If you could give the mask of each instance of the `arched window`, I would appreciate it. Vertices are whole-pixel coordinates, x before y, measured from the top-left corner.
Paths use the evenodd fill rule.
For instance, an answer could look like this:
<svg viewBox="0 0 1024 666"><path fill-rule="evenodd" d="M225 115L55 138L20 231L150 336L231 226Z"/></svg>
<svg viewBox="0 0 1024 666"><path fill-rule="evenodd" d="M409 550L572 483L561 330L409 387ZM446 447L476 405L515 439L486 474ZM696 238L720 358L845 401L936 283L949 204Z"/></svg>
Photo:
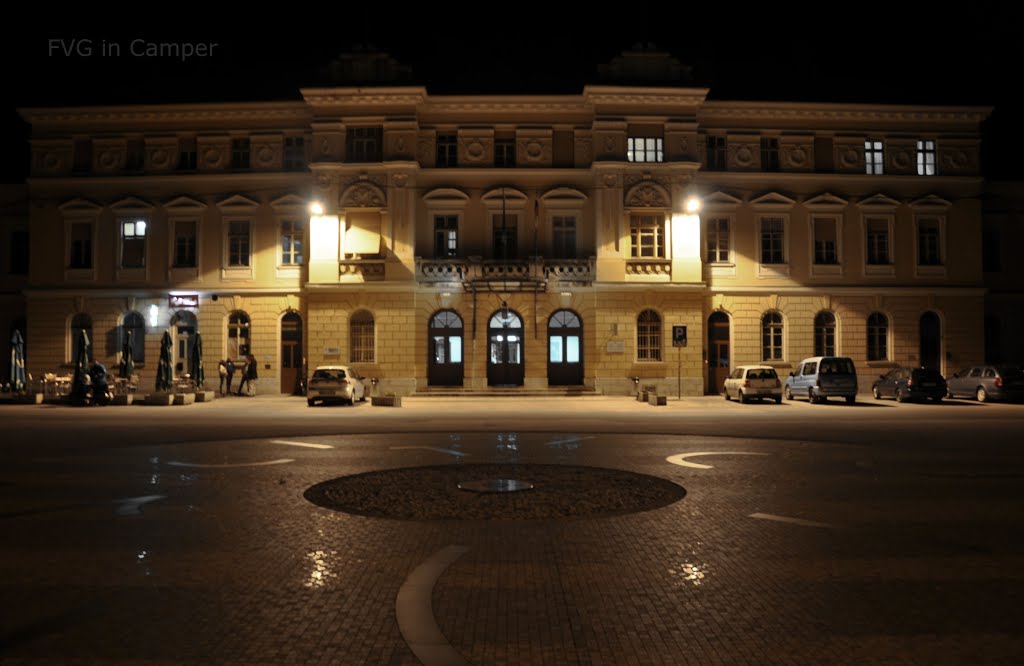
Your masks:
<svg viewBox="0 0 1024 666"><path fill-rule="evenodd" d="M375 335L373 315L369 311L362 310L353 314L350 321L350 363L375 363Z"/></svg>
<svg viewBox="0 0 1024 666"><path fill-rule="evenodd" d="M121 347L118 351L122 351L126 340L130 333L131 337L132 360L136 363L144 363L145 335L145 322L143 316L137 312L129 312L124 316L121 327L121 335L120 337Z"/></svg>
<svg viewBox="0 0 1024 666"><path fill-rule="evenodd" d="M889 325L887 316L878 312L870 314L867 321L867 361L881 361L888 360L888 341Z"/></svg>
<svg viewBox="0 0 1024 666"><path fill-rule="evenodd" d="M79 347L81 339L81 333L84 332L86 337L86 354L89 361L93 361L93 325L91 317L87 314L83 313L78 313L71 319L69 327L70 345L69 344L70 354L69 361L73 363L76 361L80 352Z"/></svg>
<svg viewBox="0 0 1024 666"><path fill-rule="evenodd" d="M781 314L777 312L767 312L762 319L762 360L767 361L776 361L783 360L783 320Z"/></svg>
<svg viewBox="0 0 1024 666"><path fill-rule="evenodd" d="M249 316L244 312L240 311L236 311L229 314L227 337L227 357L236 360L243 360L250 352L251 346L250 332L251 326Z"/></svg>
<svg viewBox="0 0 1024 666"><path fill-rule="evenodd" d="M814 356L832 356L836 355L836 321L835 317L832 313L823 311L817 314L814 321Z"/></svg>
<svg viewBox="0 0 1024 666"><path fill-rule="evenodd" d="M637 361L661 361L661 318L654 310L645 310L637 317Z"/></svg>

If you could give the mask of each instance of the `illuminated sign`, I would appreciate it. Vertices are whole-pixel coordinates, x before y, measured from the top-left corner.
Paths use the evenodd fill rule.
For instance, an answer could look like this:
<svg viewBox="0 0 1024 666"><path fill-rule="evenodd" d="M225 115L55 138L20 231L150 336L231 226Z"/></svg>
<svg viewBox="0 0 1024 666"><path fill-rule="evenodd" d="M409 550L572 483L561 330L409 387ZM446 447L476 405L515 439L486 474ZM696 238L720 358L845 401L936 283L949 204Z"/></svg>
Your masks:
<svg viewBox="0 0 1024 666"><path fill-rule="evenodd" d="M672 327L672 331L673 347L687 347L687 326L681 326L677 325Z"/></svg>
<svg viewBox="0 0 1024 666"><path fill-rule="evenodd" d="M179 295L169 295L169 306L171 309L182 308L194 308L199 306L199 294L183 294Z"/></svg>

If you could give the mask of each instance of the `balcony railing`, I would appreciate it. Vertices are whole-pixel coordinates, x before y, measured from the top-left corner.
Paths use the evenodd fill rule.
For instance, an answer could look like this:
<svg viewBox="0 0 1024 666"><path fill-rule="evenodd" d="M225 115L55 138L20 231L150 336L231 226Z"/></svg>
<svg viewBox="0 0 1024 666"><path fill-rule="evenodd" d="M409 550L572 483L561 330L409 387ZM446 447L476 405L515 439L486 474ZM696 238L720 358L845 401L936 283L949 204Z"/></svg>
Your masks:
<svg viewBox="0 0 1024 666"><path fill-rule="evenodd" d="M382 259L346 259L339 262L339 274L342 282L357 282L380 281L384 280L385 274L385 261Z"/></svg>
<svg viewBox="0 0 1024 666"><path fill-rule="evenodd" d="M663 259L631 259L626 262L626 274L634 276L671 276L671 261Z"/></svg>
<svg viewBox="0 0 1024 666"><path fill-rule="evenodd" d="M417 259L416 266L417 280L422 283L492 281L535 281L588 283L594 280L594 259L546 259L538 257L523 260L503 261L472 257L468 259Z"/></svg>

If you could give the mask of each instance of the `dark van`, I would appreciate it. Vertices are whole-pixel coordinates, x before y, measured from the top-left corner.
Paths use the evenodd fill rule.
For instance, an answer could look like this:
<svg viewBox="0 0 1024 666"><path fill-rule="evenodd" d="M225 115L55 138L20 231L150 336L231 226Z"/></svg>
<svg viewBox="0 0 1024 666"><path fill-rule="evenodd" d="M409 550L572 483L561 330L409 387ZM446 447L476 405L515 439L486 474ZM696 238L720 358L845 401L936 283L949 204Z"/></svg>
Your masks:
<svg viewBox="0 0 1024 666"><path fill-rule="evenodd" d="M858 389L856 370L852 359L845 357L812 357L802 361L795 371L791 372L784 389L785 397L790 401L796 396L805 397L812 403L826 402L830 397L843 397L849 405L855 402Z"/></svg>

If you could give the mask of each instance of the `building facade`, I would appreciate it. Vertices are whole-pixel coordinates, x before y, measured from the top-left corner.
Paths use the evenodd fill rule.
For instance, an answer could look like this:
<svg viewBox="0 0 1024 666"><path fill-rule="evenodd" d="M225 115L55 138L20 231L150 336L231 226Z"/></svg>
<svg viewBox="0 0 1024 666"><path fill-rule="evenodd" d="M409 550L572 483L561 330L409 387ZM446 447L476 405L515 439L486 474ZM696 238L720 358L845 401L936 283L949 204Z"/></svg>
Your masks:
<svg viewBox="0 0 1024 666"><path fill-rule="evenodd" d="M208 377L218 358L256 355L262 390L292 392L306 367L347 362L378 382L375 391L407 394L439 387L564 387L627 395L643 384L690 396L718 391L731 366L765 362L787 374L804 357L828 353L853 357L865 386L888 366L928 364L948 373L984 357L986 307L979 144L986 108L712 101L704 88L600 85L569 96L438 96L414 86L304 89L296 102L24 109L21 116L32 125L30 272L23 292L29 340L28 370L36 375L70 365L78 329L88 331L96 358L116 367L126 331L134 331L136 368L145 385L155 376L161 335L172 331L176 366L185 372L192 336L201 331Z"/></svg>

